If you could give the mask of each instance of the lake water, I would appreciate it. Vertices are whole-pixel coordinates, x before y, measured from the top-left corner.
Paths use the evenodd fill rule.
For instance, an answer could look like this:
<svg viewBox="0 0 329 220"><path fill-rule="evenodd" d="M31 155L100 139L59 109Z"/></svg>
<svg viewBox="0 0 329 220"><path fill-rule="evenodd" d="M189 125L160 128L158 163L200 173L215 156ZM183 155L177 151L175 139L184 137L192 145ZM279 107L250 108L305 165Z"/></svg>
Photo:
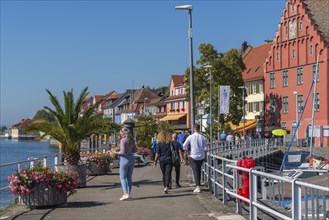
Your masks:
<svg viewBox="0 0 329 220"><path fill-rule="evenodd" d="M45 155L53 155L58 153L58 148L50 145L49 142L31 141L20 141L14 140L0 139L0 165L21 161L27 160L28 158L35 157L42 157ZM17 165L13 165L6 167L0 167L0 189L9 185L7 176L17 171ZM9 189L8 190L0 191L0 207L4 208L14 202L14 198L11 193ZM54 160L52 156L48 161L47 159L47 164L54 164ZM21 167L27 166L27 162Z"/></svg>

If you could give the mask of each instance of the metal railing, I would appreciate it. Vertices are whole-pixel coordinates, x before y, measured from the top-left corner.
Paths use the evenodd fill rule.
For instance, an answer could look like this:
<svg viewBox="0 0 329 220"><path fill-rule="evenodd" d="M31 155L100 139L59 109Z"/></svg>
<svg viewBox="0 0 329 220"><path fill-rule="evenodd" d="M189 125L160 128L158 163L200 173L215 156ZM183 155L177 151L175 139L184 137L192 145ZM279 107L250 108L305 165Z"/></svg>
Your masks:
<svg viewBox="0 0 329 220"><path fill-rule="evenodd" d="M237 161L210 153L207 156L207 161L204 165L202 170L204 180L207 184L210 192L217 198L221 199L226 206L230 202L235 202L236 206L236 212L242 215L242 207L244 202L249 210L250 219L257 219L258 211L262 211L283 219L325 219L329 217L329 203L329 187L321 186L304 182L297 179L293 179L259 171L260 167L251 169L244 168L237 166ZM250 198L246 198L238 194L238 190L241 183L241 172L246 172L249 177L249 186ZM283 211L279 211L279 207L284 207Z"/></svg>

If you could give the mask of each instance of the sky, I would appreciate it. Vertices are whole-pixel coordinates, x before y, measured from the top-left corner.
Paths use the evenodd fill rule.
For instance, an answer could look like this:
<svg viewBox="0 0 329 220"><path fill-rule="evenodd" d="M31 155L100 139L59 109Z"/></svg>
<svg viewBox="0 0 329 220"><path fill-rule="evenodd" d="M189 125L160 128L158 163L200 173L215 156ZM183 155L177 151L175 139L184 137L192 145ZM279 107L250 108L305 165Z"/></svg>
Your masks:
<svg viewBox="0 0 329 220"><path fill-rule="evenodd" d="M253 1L249 0L187 1L147 1L77 0L39 0L35 1L1 0L0 43L1 49L0 56L0 124L10 126L23 118L33 118L36 112L46 106L52 106L45 89L48 89L61 100L63 92L73 89L76 96L88 85L90 95L103 95L112 90L123 93L126 89L139 88L143 85L153 87L168 86L171 74L183 74L189 64L188 11L175 10L175 6L188 4L192 5L193 45L194 64L199 57L198 46L202 43L210 43L220 52L224 52L232 48L240 48L243 41L247 41L250 45L255 46L263 44L265 40L272 40L277 30L285 4L285 0L263 0Z"/></svg>

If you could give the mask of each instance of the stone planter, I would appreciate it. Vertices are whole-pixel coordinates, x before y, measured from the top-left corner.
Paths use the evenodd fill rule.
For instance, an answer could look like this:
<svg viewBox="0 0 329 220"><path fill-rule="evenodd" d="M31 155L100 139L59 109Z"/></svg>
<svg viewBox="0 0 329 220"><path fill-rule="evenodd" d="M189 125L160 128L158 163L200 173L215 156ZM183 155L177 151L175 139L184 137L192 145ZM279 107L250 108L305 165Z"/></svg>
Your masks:
<svg viewBox="0 0 329 220"><path fill-rule="evenodd" d="M87 175L95 176L98 175L103 175L107 174L110 170L109 167L109 163L106 163L102 166L100 166L98 167L96 162L92 161L91 161L87 163Z"/></svg>
<svg viewBox="0 0 329 220"><path fill-rule="evenodd" d="M71 165L67 164L69 165L59 166L59 171L69 171L67 170L78 172L79 178L80 180L78 184L78 188L82 188L86 187L87 173L87 166L86 164L76 165Z"/></svg>
<svg viewBox="0 0 329 220"><path fill-rule="evenodd" d="M31 208L35 208L51 206L56 206L64 204L67 202L67 192L59 191L56 186L52 187L42 183L36 186L29 195L20 195L19 198L19 203L22 205L26 205L30 207Z"/></svg>

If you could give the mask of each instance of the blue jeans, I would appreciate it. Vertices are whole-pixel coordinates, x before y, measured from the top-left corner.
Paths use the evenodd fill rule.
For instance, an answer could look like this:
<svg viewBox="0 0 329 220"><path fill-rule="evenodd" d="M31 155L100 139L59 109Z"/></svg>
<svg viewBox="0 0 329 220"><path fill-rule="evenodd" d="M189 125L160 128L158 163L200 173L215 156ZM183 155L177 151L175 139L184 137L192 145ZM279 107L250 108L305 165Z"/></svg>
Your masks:
<svg viewBox="0 0 329 220"><path fill-rule="evenodd" d="M132 177L134 166L135 160L133 154L129 155L124 155L120 156L120 179L122 187L124 193L126 193L130 194L132 189Z"/></svg>

